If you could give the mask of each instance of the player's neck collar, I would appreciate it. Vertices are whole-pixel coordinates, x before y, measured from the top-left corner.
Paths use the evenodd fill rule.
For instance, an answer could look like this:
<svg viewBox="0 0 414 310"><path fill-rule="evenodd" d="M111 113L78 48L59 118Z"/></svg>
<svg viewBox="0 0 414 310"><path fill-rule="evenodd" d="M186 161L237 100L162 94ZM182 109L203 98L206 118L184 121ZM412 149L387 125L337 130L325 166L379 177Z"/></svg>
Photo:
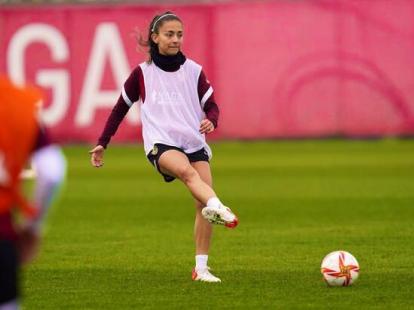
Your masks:
<svg viewBox="0 0 414 310"><path fill-rule="evenodd" d="M186 58L182 52L180 51L175 55L164 55L160 54L158 50L153 51L152 49L151 53L151 57L153 62L160 68L165 71L172 72L177 71L180 67L186 60Z"/></svg>

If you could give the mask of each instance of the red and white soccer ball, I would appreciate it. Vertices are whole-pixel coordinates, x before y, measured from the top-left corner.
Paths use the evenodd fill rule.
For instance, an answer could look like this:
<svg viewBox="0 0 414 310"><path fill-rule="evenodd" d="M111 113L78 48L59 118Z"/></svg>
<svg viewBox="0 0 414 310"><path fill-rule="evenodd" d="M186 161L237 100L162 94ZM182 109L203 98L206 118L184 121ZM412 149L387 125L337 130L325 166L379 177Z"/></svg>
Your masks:
<svg viewBox="0 0 414 310"><path fill-rule="evenodd" d="M353 255L348 252L344 251L334 251L325 256L325 257L322 261L321 268L321 272L326 283L330 286L348 286L355 282L358 277L359 273L359 265L356 259Z"/></svg>

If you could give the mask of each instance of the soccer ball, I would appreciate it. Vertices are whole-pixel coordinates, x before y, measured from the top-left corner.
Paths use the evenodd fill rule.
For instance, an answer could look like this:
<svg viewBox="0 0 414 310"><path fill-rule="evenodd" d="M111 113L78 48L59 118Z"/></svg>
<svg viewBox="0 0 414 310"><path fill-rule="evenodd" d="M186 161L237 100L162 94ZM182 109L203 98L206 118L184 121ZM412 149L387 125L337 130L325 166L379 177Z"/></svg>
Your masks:
<svg viewBox="0 0 414 310"><path fill-rule="evenodd" d="M348 286L355 282L358 277L359 273L359 265L357 261L353 255L348 252L344 251L334 251L325 256L325 257L322 261L321 268L321 272L326 283L330 286Z"/></svg>

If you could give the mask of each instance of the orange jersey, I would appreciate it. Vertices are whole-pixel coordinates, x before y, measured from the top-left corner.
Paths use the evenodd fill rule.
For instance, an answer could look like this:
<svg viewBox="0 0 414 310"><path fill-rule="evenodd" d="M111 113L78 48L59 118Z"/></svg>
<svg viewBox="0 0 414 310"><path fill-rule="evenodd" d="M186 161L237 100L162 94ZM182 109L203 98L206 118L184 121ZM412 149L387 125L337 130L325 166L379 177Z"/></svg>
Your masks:
<svg viewBox="0 0 414 310"><path fill-rule="evenodd" d="M37 89L29 87L20 88L15 86L7 79L0 76L0 179L0 215L7 212L14 206L19 206L28 215L30 215L30 209L25 201L22 197L20 190L20 180L19 176L29 158L34 146L35 139L38 132L37 113L36 104L41 98L41 94Z"/></svg>

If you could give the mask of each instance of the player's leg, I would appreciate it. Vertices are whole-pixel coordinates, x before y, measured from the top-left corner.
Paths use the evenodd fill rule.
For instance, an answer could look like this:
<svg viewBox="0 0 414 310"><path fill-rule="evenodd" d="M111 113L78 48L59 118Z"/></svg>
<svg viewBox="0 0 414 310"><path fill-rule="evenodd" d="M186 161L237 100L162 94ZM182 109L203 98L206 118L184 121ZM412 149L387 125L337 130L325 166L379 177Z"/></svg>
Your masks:
<svg viewBox="0 0 414 310"><path fill-rule="evenodd" d="M220 282L221 280L210 273L207 265L208 259L208 255L212 233L212 225L203 217L201 212L204 206L200 201L195 200L196 213L194 231L195 244L196 248L196 265L193 271L192 276L193 280L208 282ZM197 171L203 181L211 187L212 187L212 177L209 163L206 161L199 161L191 163L191 166Z"/></svg>
<svg viewBox="0 0 414 310"><path fill-rule="evenodd" d="M180 179L187 187L195 199L201 202L205 206L202 211L202 216L212 223L223 225L230 228L236 227L238 223L238 219L231 210L222 204L211 187L203 181L195 168L191 165L187 155L180 151L175 149L168 149L162 153L158 159L158 168L160 172ZM190 157L198 152L189 155Z"/></svg>
<svg viewBox="0 0 414 310"><path fill-rule="evenodd" d="M196 212L195 225L194 229L194 233L196 248L196 255L208 255L210 245L210 241L212 233L212 225L202 216L201 211L205 206L199 201L195 199ZM191 163L193 168L197 171L203 181L212 188L212 177L209 163L205 161L199 161Z"/></svg>
<svg viewBox="0 0 414 310"><path fill-rule="evenodd" d="M179 179L184 183L191 193L196 200L200 201L203 205L207 205L208 201L212 198L216 198L216 195L212 188L202 180L199 174L195 168L191 165L189 160L185 154L177 150L172 149L166 151L161 154L158 160L158 165L161 172L170 175Z"/></svg>
<svg viewBox="0 0 414 310"><path fill-rule="evenodd" d="M233 214L229 208L225 207L217 197L212 188L202 180L196 169L191 165L188 156L181 151L176 149L167 149L160 154L157 163L158 170L163 174L178 178L185 184L195 199L201 202L205 206L202 211L202 216L212 223L223 225L232 228L236 227L238 223L237 217ZM187 155L192 156L198 152Z"/></svg>
<svg viewBox="0 0 414 310"><path fill-rule="evenodd" d="M211 223L223 225L230 228L236 227L238 223L238 219L231 210L223 205L216 195L212 188L202 180L198 172L191 164L187 155L180 151L175 149L168 149L162 153L158 159L158 168L160 172L180 179L187 187L195 199L201 202L201 204L205 206L202 211L202 216L208 220ZM194 157L198 152L193 153L188 155L189 156Z"/></svg>

